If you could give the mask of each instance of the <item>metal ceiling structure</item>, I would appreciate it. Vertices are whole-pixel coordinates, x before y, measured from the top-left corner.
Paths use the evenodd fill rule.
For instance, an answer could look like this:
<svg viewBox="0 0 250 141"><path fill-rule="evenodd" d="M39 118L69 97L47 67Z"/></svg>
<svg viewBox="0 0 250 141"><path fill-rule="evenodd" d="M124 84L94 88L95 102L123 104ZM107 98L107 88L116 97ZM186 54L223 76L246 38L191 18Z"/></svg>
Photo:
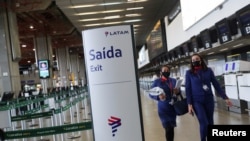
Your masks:
<svg viewBox="0 0 250 141"><path fill-rule="evenodd" d="M50 36L52 40L52 48L70 47L71 48L82 48L82 41L81 32L84 30L107 26L130 24L134 25L136 47L139 47L146 43L146 39L149 34L158 20L164 18L171 9L178 1L174 0L13 0L11 9L15 11L17 15L17 19L22 57L21 61L18 63L21 65L27 65L35 63L34 46L34 37L38 35ZM26 45L26 47L21 47L22 45Z"/></svg>

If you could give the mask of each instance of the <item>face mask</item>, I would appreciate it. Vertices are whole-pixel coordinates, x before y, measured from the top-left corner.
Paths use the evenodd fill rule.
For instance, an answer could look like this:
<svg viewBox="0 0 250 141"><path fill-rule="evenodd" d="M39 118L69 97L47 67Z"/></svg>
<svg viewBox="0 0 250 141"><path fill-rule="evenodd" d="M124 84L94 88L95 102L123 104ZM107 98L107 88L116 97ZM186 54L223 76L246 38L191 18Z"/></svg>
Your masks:
<svg viewBox="0 0 250 141"><path fill-rule="evenodd" d="M195 67L197 67L201 65L201 61L195 61L191 63L193 64L192 65Z"/></svg>
<svg viewBox="0 0 250 141"><path fill-rule="evenodd" d="M170 72L162 72L162 75L167 78L170 76Z"/></svg>

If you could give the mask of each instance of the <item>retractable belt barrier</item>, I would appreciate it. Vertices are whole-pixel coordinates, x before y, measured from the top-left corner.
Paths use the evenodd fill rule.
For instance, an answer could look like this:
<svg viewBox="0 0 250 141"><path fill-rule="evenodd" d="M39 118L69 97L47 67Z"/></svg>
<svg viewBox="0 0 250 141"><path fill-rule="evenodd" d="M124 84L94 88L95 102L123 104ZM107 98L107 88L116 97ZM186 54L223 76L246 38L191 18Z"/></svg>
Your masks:
<svg viewBox="0 0 250 141"><path fill-rule="evenodd" d="M10 111L10 119L12 128L0 127L1 128L5 128L5 139L23 139L33 137L40 137L42 141L44 136L53 135L53 141L59 140L63 141L65 137L63 136L67 135L69 139L74 139L80 137L80 131L92 129L92 123L89 117L87 122L86 120L89 114L88 108L86 108L88 105L87 101L88 97L86 88L79 88L79 89L67 91L63 91L46 95L34 97L25 100L21 98L9 101L4 106L0 106L0 111ZM28 110L19 115L16 116L16 112L13 110L19 109L20 113L20 108L24 107L27 106ZM50 119L49 127L42 127L45 119ZM18 123L22 125L20 129L13 127L18 125ZM33 123L29 126L26 125L29 120ZM35 124L35 126L31 126L37 121L35 120L39 120L39 124ZM83 117L84 122L80 121L80 117ZM42 102L46 103L43 105L39 104ZM82 112L78 110L84 109L85 110ZM52 103L48 101L53 99ZM71 121L66 122L68 118ZM53 105L51 108L51 103ZM39 125L39 127L35 127Z"/></svg>

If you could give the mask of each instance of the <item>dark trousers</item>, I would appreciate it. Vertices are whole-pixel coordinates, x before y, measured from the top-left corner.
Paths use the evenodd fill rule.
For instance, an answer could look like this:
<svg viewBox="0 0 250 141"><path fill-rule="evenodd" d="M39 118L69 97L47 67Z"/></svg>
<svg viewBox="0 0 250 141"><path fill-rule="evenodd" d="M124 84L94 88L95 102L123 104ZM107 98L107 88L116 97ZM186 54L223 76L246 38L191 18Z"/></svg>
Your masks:
<svg viewBox="0 0 250 141"><path fill-rule="evenodd" d="M200 133L201 141L206 141L207 135L207 129L208 125L213 125L214 123L213 114L214 116L214 103L213 99L209 99L203 102L193 102L193 106L195 111L195 113L198 119L200 128Z"/></svg>
<svg viewBox="0 0 250 141"><path fill-rule="evenodd" d="M174 141L174 127L166 127L165 130L166 141Z"/></svg>

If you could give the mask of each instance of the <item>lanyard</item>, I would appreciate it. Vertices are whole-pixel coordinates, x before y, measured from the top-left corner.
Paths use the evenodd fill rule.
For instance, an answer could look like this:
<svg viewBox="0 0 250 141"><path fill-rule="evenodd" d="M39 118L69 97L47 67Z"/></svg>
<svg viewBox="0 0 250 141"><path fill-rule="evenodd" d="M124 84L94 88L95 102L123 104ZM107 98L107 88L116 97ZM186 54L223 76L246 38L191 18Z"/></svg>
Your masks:
<svg viewBox="0 0 250 141"><path fill-rule="evenodd" d="M171 96L173 92L173 87L171 79L168 79L166 82L166 83L170 90Z"/></svg>
<svg viewBox="0 0 250 141"><path fill-rule="evenodd" d="M202 84L204 84L203 77L202 78L202 73L201 71L201 76L197 71L197 75L200 80L201 80Z"/></svg>

